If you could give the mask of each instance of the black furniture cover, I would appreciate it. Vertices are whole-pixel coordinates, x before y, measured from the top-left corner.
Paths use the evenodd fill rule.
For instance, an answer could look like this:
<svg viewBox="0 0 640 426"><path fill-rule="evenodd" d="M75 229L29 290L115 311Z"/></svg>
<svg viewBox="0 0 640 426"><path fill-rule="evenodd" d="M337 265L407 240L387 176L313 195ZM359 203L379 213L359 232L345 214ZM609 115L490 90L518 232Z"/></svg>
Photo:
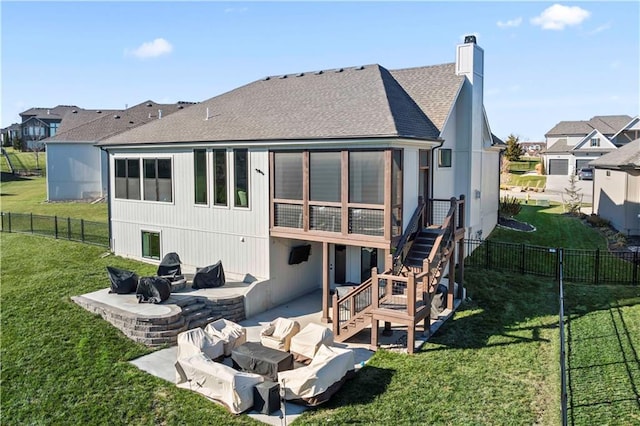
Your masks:
<svg viewBox="0 0 640 426"><path fill-rule="evenodd" d="M220 287L225 284L225 275L221 261L219 261L215 264L199 269L194 276L192 286L193 289L211 288Z"/></svg>
<svg viewBox="0 0 640 426"><path fill-rule="evenodd" d="M290 353L266 347L257 342L247 342L233 349L231 357L235 367L236 365L244 371L262 375L272 381L278 381L277 372L284 371L293 369L294 365L293 357Z"/></svg>
<svg viewBox="0 0 640 426"><path fill-rule="evenodd" d="M173 252L166 254L163 258L159 266L157 271L157 275L165 277L170 276L176 276L181 275L181 262L179 257L177 253Z"/></svg>
<svg viewBox="0 0 640 426"><path fill-rule="evenodd" d="M446 309L448 289L444 284L439 284L434 295L433 296L431 306L431 311L430 315L431 319L438 319L439 315Z"/></svg>
<svg viewBox="0 0 640 426"><path fill-rule="evenodd" d="M114 267L106 266L107 273L111 283L109 293L126 294L135 292L138 284L138 276L134 272L120 269Z"/></svg>
<svg viewBox="0 0 640 426"><path fill-rule="evenodd" d="M158 304L168 299L171 293L171 284L169 280L165 278L155 276L157 277L143 277L139 279L138 285L136 291L136 295L139 303L153 303Z"/></svg>

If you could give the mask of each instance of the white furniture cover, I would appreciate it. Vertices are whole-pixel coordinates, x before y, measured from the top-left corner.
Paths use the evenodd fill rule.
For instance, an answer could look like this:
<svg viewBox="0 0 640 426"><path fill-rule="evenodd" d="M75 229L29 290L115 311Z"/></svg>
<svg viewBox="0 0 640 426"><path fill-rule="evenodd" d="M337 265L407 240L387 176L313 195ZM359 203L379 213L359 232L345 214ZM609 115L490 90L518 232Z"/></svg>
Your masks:
<svg viewBox="0 0 640 426"><path fill-rule="evenodd" d="M315 323L310 323L305 327L291 339L290 351L298 362L306 362L312 360L321 345L332 346L334 341L334 336L332 331L326 327Z"/></svg>
<svg viewBox="0 0 640 426"><path fill-rule="evenodd" d="M283 351L289 351L291 338L300 331L300 326L298 322L287 318L279 317L273 321L265 328L261 332L261 342L264 346Z"/></svg>
<svg viewBox="0 0 640 426"><path fill-rule="evenodd" d="M241 345L246 342L246 329L238 324L234 322L222 318L220 319L208 324L204 330L206 334L222 340L224 344L224 355L228 357L234 348Z"/></svg>
<svg viewBox="0 0 640 426"><path fill-rule="evenodd" d="M175 365L177 371L176 376L177 386L197 392L211 399L224 405L231 413L238 414L251 408L254 404L253 392L255 385L264 381L263 377L256 374L236 371L232 368L221 363L215 362L209 359L204 354L200 353L184 358L179 358Z"/></svg>
<svg viewBox="0 0 640 426"><path fill-rule="evenodd" d="M331 395L338 390L348 373L353 371L355 362L352 350L322 345L309 365L304 367L278 373L278 381L285 394L285 400L301 400L307 404L313 406L327 401Z"/></svg>
<svg viewBox="0 0 640 426"><path fill-rule="evenodd" d="M201 353L210 359L214 360L223 356L224 354L224 345L223 341L217 338L208 336L201 328L196 328L179 333L177 338L178 348L177 360Z"/></svg>

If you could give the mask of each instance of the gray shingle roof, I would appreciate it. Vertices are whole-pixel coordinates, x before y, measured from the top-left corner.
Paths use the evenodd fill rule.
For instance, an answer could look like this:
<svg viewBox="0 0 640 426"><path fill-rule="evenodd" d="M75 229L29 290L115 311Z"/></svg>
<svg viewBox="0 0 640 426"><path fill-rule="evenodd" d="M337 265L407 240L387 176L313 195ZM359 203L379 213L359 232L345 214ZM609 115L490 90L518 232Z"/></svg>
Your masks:
<svg viewBox="0 0 640 426"><path fill-rule="evenodd" d="M441 66L415 68L390 72L381 66L375 64L361 67L271 77L256 81L177 112L166 119L156 121L102 141L99 145L113 145L180 142L285 140L382 137L405 137L433 140L438 138L441 128L464 78L455 75L453 64ZM432 88L419 88L420 84L431 84Z"/></svg>
<svg viewBox="0 0 640 426"><path fill-rule="evenodd" d="M640 139L637 139L601 157L590 162L589 164L594 167L632 169L640 169Z"/></svg>
<svg viewBox="0 0 640 426"><path fill-rule="evenodd" d="M53 119L57 118L61 119L66 113L74 109L78 109L78 107L73 105L60 105L51 108L47 108L37 107L31 108L19 114L23 119L30 116L35 117L41 119Z"/></svg>
<svg viewBox="0 0 640 426"><path fill-rule="evenodd" d="M161 110L163 118L176 111L185 108L185 105L173 104L158 104L152 101L146 101L137 105L124 110L111 110L103 112L96 119L96 112L91 112L93 119L78 125L69 127L60 131L54 136L44 141L48 143L63 142L97 142L106 138L149 122L158 119L159 110ZM90 113L78 111L77 116L74 120L80 120ZM68 120L65 117L64 123Z"/></svg>
<svg viewBox="0 0 640 426"><path fill-rule="evenodd" d="M595 116L587 121L561 121L545 134L545 136L556 135L586 135L595 129L599 131L604 135L612 135L616 133L629 123L633 117L626 115L612 115L610 116Z"/></svg>
<svg viewBox="0 0 640 426"><path fill-rule="evenodd" d="M567 143L567 139L558 139L554 144L544 150L545 153L565 153L571 151L574 145L570 146Z"/></svg>

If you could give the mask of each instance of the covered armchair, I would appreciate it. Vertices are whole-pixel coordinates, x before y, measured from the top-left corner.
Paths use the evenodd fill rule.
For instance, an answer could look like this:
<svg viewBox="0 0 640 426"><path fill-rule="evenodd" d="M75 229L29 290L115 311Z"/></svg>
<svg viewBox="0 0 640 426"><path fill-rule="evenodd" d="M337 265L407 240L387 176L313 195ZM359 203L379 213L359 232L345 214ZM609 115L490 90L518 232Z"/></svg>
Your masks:
<svg viewBox="0 0 640 426"><path fill-rule="evenodd" d="M177 356L178 360L202 353L209 359L215 360L224 356L224 345L223 341L217 338L209 336L199 327L179 333L177 338L178 350Z"/></svg>
<svg viewBox="0 0 640 426"><path fill-rule="evenodd" d="M224 355L228 357L234 348L241 345L246 342L246 329L238 324L223 318L221 318L207 325L204 330L207 335L223 341L224 347Z"/></svg>
<svg viewBox="0 0 640 426"><path fill-rule="evenodd" d="M278 373L278 381L284 392L284 399L295 403L299 403L309 406L316 406L329 400L332 395L337 392L347 379L353 376L355 369L354 355L352 350L321 345L310 364L304 367Z"/></svg>
<svg viewBox="0 0 640 426"><path fill-rule="evenodd" d="M333 346L334 338L333 331L325 327L315 323L310 323L291 339L290 352L293 354L295 361L307 363L311 361L320 347L322 345Z"/></svg>
<svg viewBox="0 0 640 426"><path fill-rule="evenodd" d="M271 348L288 352L290 348L291 338L299 332L300 326L298 322L287 318L279 317L273 321L265 328L261 332L261 341L262 345Z"/></svg>
<svg viewBox="0 0 640 426"><path fill-rule="evenodd" d="M227 365L213 361L203 354L199 353L178 359L175 364L176 372L176 386L197 392L225 406L231 413L238 414L250 409L254 404L254 389L256 385L263 382L264 378L257 374L237 371Z"/></svg>

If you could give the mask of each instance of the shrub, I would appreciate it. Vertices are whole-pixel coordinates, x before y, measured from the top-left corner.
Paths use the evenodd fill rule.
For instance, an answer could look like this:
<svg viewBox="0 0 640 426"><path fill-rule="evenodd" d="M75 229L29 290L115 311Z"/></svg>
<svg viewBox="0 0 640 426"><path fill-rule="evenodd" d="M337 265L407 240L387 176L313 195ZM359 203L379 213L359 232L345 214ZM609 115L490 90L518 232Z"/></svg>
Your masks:
<svg viewBox="0 0 640 426"><path fill-rule="evenodd" d="M606 227L610 226L610 221L599 216L595 214L592 214L586 218L587 222L592 226L597 227Z"/></svg>
<svg viewBox="0 0 640 426"><path fill-rule="evenodd" d="M512 217L518 214L521 210L521 204L520 200L515 197L511 197L507 195L505 195L500 202L499 212L501 216L506 217Z"/></svg>
<svg viewBox="0 0 640 426"><path fill-rule="evenodd" d="M544 165L543 163L537 163L535 166L535 171L536 171L538 175L543 175L545 174Z"/></svg>

